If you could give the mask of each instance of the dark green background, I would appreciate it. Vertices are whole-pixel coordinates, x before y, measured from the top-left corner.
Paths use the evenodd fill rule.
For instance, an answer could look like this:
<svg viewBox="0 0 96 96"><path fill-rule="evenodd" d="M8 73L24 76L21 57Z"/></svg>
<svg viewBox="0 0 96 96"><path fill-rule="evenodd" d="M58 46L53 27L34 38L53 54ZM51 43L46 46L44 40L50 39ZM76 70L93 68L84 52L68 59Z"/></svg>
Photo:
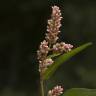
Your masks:
<svg viewBox="0 0 96 96"><path fill-rule="evenodd" d="M44 35L46 31L47 21L50 17L51 13L51 6L56 5L57 5L61 8L62 12L63 19L62 21L62 25L60 37L61 40L72 44L76 47L80 45L90 41L94 43L91 47L77 55L67 62L61 67L59 68L51 79L46 82L47 87L46 90L47 90L58 84L63 86L65 91L66 89L77 87L78 88L82 87L85 88L96 88L96 42L96 1L94 0L65 0L67 1L61 0L9 0L0 0L0 96L40 96L39 89L39 79L38 64L36 60L36 50L37 50L40 43L44 38Z"/></svg>

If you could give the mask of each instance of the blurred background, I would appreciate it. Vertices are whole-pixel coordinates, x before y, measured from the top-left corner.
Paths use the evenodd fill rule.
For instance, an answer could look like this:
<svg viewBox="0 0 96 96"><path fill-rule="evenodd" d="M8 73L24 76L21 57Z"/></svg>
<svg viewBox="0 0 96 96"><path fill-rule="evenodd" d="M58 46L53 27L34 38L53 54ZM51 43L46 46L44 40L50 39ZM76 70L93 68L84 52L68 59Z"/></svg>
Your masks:
<svg viewBox="0 0 96 96"><path fill-rule="evenodd" d="M48 82L46 82L47 88L46 87L46 92L54 86L58 84L63 86L65 91L68 89L73 88L88 88L95 89L96 87L96 60L95 62L96 56L96 5L96 1L94 0L65 0L67 1L61 0L1 0L0 3L0 96L40 96L39 89L39 79L38 64L36 60L36 52L40 43L44 38L44 35L46 31L47 21L50 17L51 13L51 6L56 5L60 7L62 11L63 20L62 21L62 26L61 30L62 32L60 35L60 39L65 42L73 44L76 47L87 42L93 42L94 44L89 48L75 56L67 62L62 65L56 72Z"/></svg>

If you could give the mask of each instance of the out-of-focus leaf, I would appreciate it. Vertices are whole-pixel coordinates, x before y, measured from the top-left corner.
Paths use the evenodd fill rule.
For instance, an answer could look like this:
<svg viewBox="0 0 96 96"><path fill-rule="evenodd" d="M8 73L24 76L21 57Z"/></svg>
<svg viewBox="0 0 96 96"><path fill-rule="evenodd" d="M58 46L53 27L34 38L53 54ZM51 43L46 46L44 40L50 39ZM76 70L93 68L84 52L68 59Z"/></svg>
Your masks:
<svg viewBox="0 0 96 96"><path fill-rule="evenodd" d="M87 44L82 45L79 47L78 47L67 53L63 53L65 54L59 56L54 62L45 72L43 75L43 79L45 80L50 78L49 77L53 75L53 74L61 64L65 62L72 57L78 53L85 49L89 46L93 44L90 42L89 43L85 43Z"/></svg>
<svg viewBox="0 0 96 96"><path fill-rule="evenodd" d="M96 96L96 89L92 89L80 88L74 88L70 89L63 94L63 96Z"/></svg>

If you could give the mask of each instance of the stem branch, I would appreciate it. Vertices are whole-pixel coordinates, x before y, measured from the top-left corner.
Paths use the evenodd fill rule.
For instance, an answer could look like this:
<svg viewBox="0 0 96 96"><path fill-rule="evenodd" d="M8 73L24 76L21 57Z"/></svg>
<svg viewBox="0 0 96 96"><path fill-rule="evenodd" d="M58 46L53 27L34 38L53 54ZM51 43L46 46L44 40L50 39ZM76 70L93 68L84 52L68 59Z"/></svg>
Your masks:
<svg viewBox="0 0 96 96"><path fill-rule="evenodd" d="M41 87L41 96L44 96L44 86L43 82L44 84L43 80L40 81Z"/></svg>

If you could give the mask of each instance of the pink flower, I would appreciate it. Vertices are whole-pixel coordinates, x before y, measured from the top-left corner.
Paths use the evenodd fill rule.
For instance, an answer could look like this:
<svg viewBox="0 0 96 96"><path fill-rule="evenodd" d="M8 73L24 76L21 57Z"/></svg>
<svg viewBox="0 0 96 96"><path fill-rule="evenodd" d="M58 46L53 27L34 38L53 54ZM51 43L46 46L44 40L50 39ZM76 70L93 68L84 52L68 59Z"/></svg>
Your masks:
<svg viewBox="0 0 96 96"><path fill-rule="evenodd" d="M62 43L58 43L54 44L52 49L53 51L58 53L67 52L71 51L71 50L73 47L73 45L69 44L64 43L66 42L60 42Z"/></svg>
<svg viewBox="0 0 96 96"><path fill-rule="evenodd" d="M46 59L41 61L39 61L39 72L43 72L42 73L54 62L51 58Z"/></svg>
<svg viewBox="0 0 96 96"><path fill-rule="evenodd" d="M71 51L71 50L73 47L73 45L69 44L64 44L64 48L65 52L67 52Z"/></svg>
<svg viewBox="0 0 96 96"><path fill-rule="evenodd" d="M57 85L57 86L52 89L53 90L49 90L48 95L49 96L60 96L63 92L63 88L62 87Z"/></svg>
<svg viewBox="0 0 96 96"><path fill-rule="evenodd" d="M49 50L48 43L48 41L47 43L45 39L43 42L42 41L39 47L39 51L38 49L37 54L39 60L44 60L45 59L47 55Z"/></svg>
<svg viewBox="0 0 96 96"><path fill-rule="evenodd" d="M71 50L73 47L73 45L64 43L65 42L57 43L58 38L59 40L58 34L60 33L61 21L62 20L61 11L59 8L60 7L54 6L52 8L52 12L51 17L48 21L47 32L45 35L45 40L42 42L41 43L39 47L39 51L38 49L37 53L39 64L39 71L41 75L51 64L53 64L54 61L50 58L47 58L47 56L51 53L56 52L60 53L67 52L71 51Z"/></svg>
<svg viewBox="0 0 96 96"><path fill-rule="evenodd" d="M61 16L61 12L59 8L60 7L54 6L52 8L52 12L51 19L48 20L47 32L49 33L46 33L46 38L45 36L46 40L50 43L48 44L52 44L56 43L56 42L58 39L58 35L60 32L60 30L59 30L61 26L61 21L62 17Z"/></svg>

